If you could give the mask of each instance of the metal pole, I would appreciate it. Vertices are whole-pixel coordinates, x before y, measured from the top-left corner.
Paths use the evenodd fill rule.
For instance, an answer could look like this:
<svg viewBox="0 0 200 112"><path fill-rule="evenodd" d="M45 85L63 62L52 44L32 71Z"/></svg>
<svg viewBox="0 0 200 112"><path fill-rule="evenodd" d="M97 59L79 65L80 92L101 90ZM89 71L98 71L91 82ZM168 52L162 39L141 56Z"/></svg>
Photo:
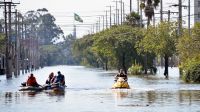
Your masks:
<svg viewBox="0 0 200 112"><path fill-rule="evenodd" d="M122 24L122 20L123 16L122 18L123 9L123 5L122 0L120 1L121 5L121 26Z"/></svg>
<svg viewBox="0 0 200 112"><path fill-rule="evenodd" d="M118 10L117 9L118 9L117 5L118 5L116 0L116 26L117 24L118 26L117 20L118 22Z"/></svg>
<svg viewBox="0 0 200 112"><path fill-rule="evenodd" d="M117 22L119 26L119 9L117 9L118 15L117 14L118 18L118 21Z"/></svg>
<svg viewBox="0 0 200 112"><path fill-rule="evenodd" d="M110 5L110 29L112 25L112 10Z"/></svg>
<svg viewBox="0 0 200 112"><path fill-rule="evenodd" d="M191 35L190 26L190 9L191 7L190 0L188 0L188 27L189 37Z"/></svg>
<svg viewBox="0 0 200 112"><path fill-rule="evenodd" d="M123 1L123 23L125 20L125 6Z"/></svg>
<svg viewBox="0 0 200 112"><path fill-rule="evenodd" d="M114 25L118 25L116 24L116 20L115 13L113 13L114 17L113 15L114 19Z"/></svg>
<svg viewBox="0 0 200 112"><path fill-rule="evenodd" d="M170 22L170 14L171 14L170 10L168 10L168 22Z"/></svg>
<svg viewBox="0 0 200 112"><path fill-rule="evenodd" d="M105 27L104 23L105 25L104 19L104 15L101 17L103 17L103 31L105 29L104 26Z"/></svg>
<svg viewBox="0 0 200 112"><path fill-rule="evenodd" d="M101 30L101 24L100 20L101 22L101 17L99 17L99 24L98 22L99 26L99 33Z"/></svg>
<svg viewBox="0 0 200 112"><path fill-rule="evenodd" d="M160 20L162 23L163 19L163 5L162 0L160 0Z"/></svg>
<svg viewBox="0 0 200 112"><path fill-rule="evenodd" d="M132 11L132 0L130 0L130 14Z"/></svg>
<svg viewBox="0 0 200 112"><path fill-rule="evenodd" d="M179 0L179 8L178 6L179 10L179 14L178 25L178 34L181 35L182 35L182 31L181 33L182 27L182 0Z"/></svg>
<svg viewBox="0 0 200 112"><path fill-rule="evenodd" d="M137 0L137 12L139 15L140 3L139 5L140 2L139 1L141 0Z"/></svg>
<svg viewBox="0 0 200 112"><path fill-rule="evenodd" d="M107 15L107 10L106 12L106 30L108 28L108 24Z"/></svg>

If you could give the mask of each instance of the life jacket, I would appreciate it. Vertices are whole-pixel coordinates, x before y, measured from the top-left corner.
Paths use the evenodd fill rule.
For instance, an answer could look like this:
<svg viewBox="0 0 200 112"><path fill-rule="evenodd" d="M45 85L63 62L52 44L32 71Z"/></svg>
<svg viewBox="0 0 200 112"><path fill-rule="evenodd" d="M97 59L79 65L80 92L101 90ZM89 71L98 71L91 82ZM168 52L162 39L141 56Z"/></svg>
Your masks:
<svg viewBox="0 0 200 112"><path fill-rule="evenodd" d="M54 75L50 80L50 83L54 83L56 78Z"/></svg>
<svg viewBox="0 0 200 112"><path fill-rule="evenodd" d="M27 85L30 86L37 86L37 82L35 77L29 77L27 81Z"/></svg>

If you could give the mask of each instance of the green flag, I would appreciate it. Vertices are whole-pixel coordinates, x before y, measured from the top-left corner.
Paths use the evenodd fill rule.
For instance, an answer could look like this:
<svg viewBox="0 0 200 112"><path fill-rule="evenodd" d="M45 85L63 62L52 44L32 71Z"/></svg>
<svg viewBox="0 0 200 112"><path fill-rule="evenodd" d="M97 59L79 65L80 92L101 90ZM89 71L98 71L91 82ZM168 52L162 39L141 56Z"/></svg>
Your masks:
<svg viewBox="0 0 200 112"><path fill-rule="evenodd" d="M74 20L82 23L84 21L82 19L78 14L74 13Z"/></svg>

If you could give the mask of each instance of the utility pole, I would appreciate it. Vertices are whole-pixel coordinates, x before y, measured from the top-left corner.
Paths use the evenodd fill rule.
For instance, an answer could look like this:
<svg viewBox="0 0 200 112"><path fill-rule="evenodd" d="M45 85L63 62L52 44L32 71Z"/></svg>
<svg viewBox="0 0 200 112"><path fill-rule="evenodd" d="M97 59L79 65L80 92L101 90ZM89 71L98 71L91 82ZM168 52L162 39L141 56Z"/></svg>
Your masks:
<svg viewBox="0 0 200 112"><path fill-rule="evenodd" d="M94 34L94 24L92 24L92 34Z"/></svg>
<svg viewBox="0 0 200 112"><path fill-rule="evenodd" d="M168 11L168 22L170 22L170 17L171 13L169 9Z"/></svg>
<svg viewBox="0 0 200 112"><path fill-rule="evenodd" d="M12 77L13 63L12 64L13 58L13 49L12 49L13 47L11 41L11 33L12 35L11 28L11 15L12 11L11 13L12 6L16 6L14 5L19 3L17 3L9 2L3 1L5 2L0 2L0 6L3 6L4 8L4 12L5 26L5 30L6 46L5 44L6 48L6 52L5 54L6 58L5 56L6 60L5 58L6 65L5 63L6 67L5 74L6 72L6 78L10 78ZM7 10L8 7L8 12ZM7 21L8 19L8 23Z"/></svg>
<svg viewBox="0 0 200 112"><path fill-rule="evenodd" d="M17 76L19 72L19 66L18 68L19 65L18 60L19 62L19 57L18 59L19 53L19 49L18 51L19 46L18 43L19 45L18 36L18 30L17 32L18 26L18 16L17 18L18 14L17 10L15 10L15 59L14 57L15 61L14 59L15 63L15 70L14 75Z"/></svg>
<svg viewBox="0 0 200 112"><path fill-rule="evenodd" d="M178 34L181 35L182 35L182 30L181 32L182 28L182 0L179 0L179 6L178 4L179 13L178 26Z"/></svg>
<svg viewBox="0 0 200 112"><path fill-rule="evenodd" d="M125 20L125 5L123 1L123 23Z"/></svg>
<svg viewBox="0 0 200 112"><path fill-rule="evenodd" d="M112 2L116 2L116 11L115 9L116 13L115 15L116 15L115 19L116 17L115 21L116 19L116 25L118 25L117 20L118 22L118 9L117 11L118 7L118 3L117 2L119 1L114 1Z"/></svg>
<svg viewBox="0 0 200 112"><path fill-rule="evenodd" d="M117 20L118 20L117 23L119 26L119 9L117 9L118 14L117 17L118 17Z"/></svg>
<svg viewBox="0 0 200 112"><path fill-rule="evenodd" d="M98 21L96 24L96 33L98 33Z"/></svg>
<svg viewBox="0 0 200 112"><path fill-rule="evenodd" d="M7 79L8 78L12 77L12 74L10 68L11 64L10 66L10 53L9 46L10 48L9 42L10 44L9 40L10 42L8 34L7 18L7 4L9 3L5 2L4 3L4 10L5 24L5 29L6 43L6 73L5 71L6 75Z"/></svg>
<svg viewBox="0 0 200 112"><path fill-rule="evenodd" d="M112 9L110 5L110 29L112 25Z"/></svg>
<svg viewBox="0 0 200 112"><path fill-rule="evenodd" d="M137 12L139 15L140 3L139 1L141 0L137 0Z"/></svg>
<svg viewBox="0 0 200 112"><path fill-rule="evenodd" d="M182 0L179 0L179 3L178 4L170 5L176 7L178 6L178 11L179 15L178 20L178 34L179 36L182 35L182 7L188 7L186 5L182 5Z"/></svg>
<svg viewBox="0 0 200 112"><path fill-rule="evenodd" d="M105 28L104 16L103 14L102 18L103 16L103 31L105 29L104 26Z"/></svg>
<svg viewBox="0 0 200 112"><path fill-rule="evenodd" d="M191 36L190 25L190 9L191 7L190 0L188 0L188 28L189 36Z"/></svg>
<svg viewBox="0 0 200 112"><path fill-rule="evenodd" d="M101 30L101 17L99 15L99 24L98 22L99 26L99 33Z"/></svg>
<svg viewBox="0 0 200 112"><path fill-rule="evenodd" d="M106 11L106 30L108 28L108 24L107 15L107 9Z"/></svg>
<svg viewBox="0 0 200 112"><path fill-rule="evenodd" d="M21 27L22 32L21 30L22 33L21 34L22 48L22 56L21 60L22 66L22 74L24 74L25 70L25 50L24 46L25 42L23 41L25 41L24 36L24 30L23 17L21 18L22 20L21 19L22 24L21 22L22 29Z"/></svg>
<svg viewBox="0 0 200 112"><path fill-rule="evenodd" d="M20 35L20 23L19 25L20 20L19 17L20 13L18 11L17 18L17 25L18 23L17 28L17 34L18 40L17 38L18 42L18 62L21 58L20 56L21 52L21 41L19 33ZM21 66L20 68L21 63L19 63L18 66L18 74L20 74L20 70Z"/></svg>
<svg viewBox="0 0 200 112"><path fill-rule="evenodd" d="M144 26L143 25L143 17L142 8L140 8L140 27Z"/></svg>
<svg viewBox="0 0 200 112"><path fill-rule="evenodd" d="M132 11L132 0L130 0L130 14Z"/></svg>
<svg viewBox="0 0 200 112"><path fill-rule="evenodd" d="M115 13L113 13L114 21L114 25L117 25L116 20Z"/></svg>
<svg viewBox="0 0 200 112"><path fill-rule="evenodd" d="M160 20L162 23L163 19L163 5L162 0L160 0Z"/></svg>
<svg viewBox="0 0 200 112"><path fill-rule="evenodd" d="M123 4L122 0L120 1L121 5L121 24L122 26L123 15L122 17L123 13Z"/></svg>

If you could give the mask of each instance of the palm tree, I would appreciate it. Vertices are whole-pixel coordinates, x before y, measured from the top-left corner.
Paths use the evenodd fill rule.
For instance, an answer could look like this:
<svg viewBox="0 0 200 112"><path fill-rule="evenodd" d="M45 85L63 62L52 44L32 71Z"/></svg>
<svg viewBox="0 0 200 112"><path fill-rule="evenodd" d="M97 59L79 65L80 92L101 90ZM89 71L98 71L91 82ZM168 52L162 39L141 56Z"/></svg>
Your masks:
<svg viewBox="0 0 200 112"><path fill-rule="evenodd" d="M140 6L143 10L144 9L145 16L147 17L147 26L151 25L150 24L150 20L151 22L153 15L154 17L154 8L155 10L158 5L159 5L160 1L161 0L141 0L141 2Z"/></svg>
<svg viewBox="0 0 200 112"><path fill-rule="evenodd" d="M132 12L126 16L126 22L125 20L124 24L129 25L135 27L139 26L140 24L140 15L137 13L133 11L134 12Z"/></svg>
<svg viewBox="0 0 200 112"><path fill-rule="evenodd" d="M141 0L140 6L141 10L144 9L145 16L147 17L147 30L149 25L150 25L150 20L151 22L153 15L154 17L154 8L155 10L158 5L159 5L160 1L161 0ZM144 60L144 64L145 74L147 74L147 67L148 55L149 54L145 53Z"/></svg>

